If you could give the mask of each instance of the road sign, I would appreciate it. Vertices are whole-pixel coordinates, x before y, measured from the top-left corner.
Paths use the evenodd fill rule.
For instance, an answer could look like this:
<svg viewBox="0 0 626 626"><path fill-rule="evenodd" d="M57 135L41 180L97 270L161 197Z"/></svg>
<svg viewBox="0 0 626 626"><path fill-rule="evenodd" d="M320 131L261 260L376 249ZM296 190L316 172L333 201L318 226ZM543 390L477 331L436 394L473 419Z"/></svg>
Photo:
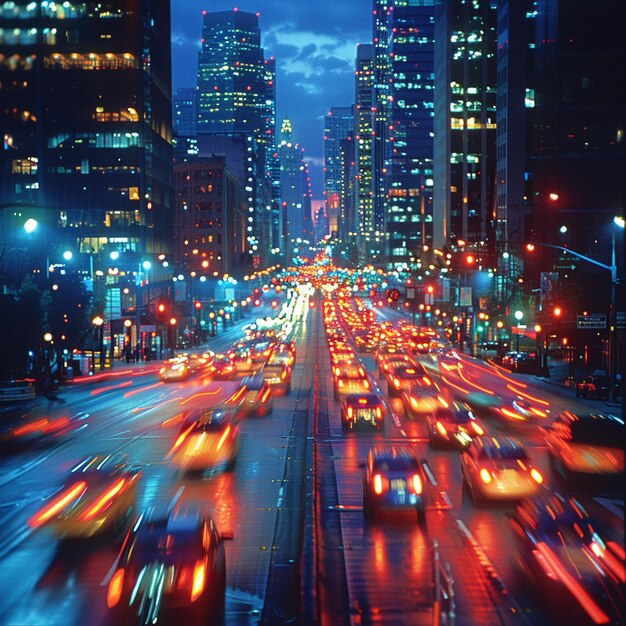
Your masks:
<svg viewBox="0 0 626 626"><path fill-rule="evenodd" d="M618 311L616 313L616 329L626 329L626 312L622 312Z"/></svg>
<svg viewBox="0 0 626 626"><path fill-rule="evenodd" d="M416 292L415 288L407 288L406 291L406 299L409 300L414 300L416 297Z"/></svg>
<svg viewBox="0 0 626 626"><path fill-rule="evenodd" d="M598 314L594 314L592 315L577 315L577 329L606 329L606 315Z"/></svg>

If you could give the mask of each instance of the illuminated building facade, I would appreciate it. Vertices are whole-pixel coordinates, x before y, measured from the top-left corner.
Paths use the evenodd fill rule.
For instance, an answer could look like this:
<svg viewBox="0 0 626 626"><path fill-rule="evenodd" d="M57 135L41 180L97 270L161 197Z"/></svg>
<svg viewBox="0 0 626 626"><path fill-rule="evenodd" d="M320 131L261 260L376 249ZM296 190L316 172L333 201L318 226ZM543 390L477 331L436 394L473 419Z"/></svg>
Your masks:
<svg viewBox="0 0 626 626"><path fill-rule="evenodd" d="M245 188L248 193L249 211L246 242L247 252L255 268L267 262L272 246L272 224L277 207L272 197L274 187L271 177L273 171L269 163L275 144L275 62L273 58L265 59L260 43L260 31L257 14L236 10L203 13L202 46L198 56L197 99L197 135L221 135L246 138L254 143L256 168L250 167L249 174L255 169L254 176L247 176Z"/></svg>
<svg viewBox="0 0 626 626"><path fill-rule="evenodd" d="M387 12L387 50L388 92L386 99L387 141L384 173L385 207L385 229L387 233L387 264L395 269L408 268L417 251L432 240L433 135L434 53L434 0L396 0Z"/></svg>
<svg viewBox="0 0 626 626"><path fill-rule="evenodd" d="M282 209L285 248L284 253L285 261L289 263L294 256L308 254L308 244L313 242L313 226L311 212L311 193L308 167L304 159L304 149L292 140L292 130L289 120L285 119L282 123L277 151L280 170L281 205Z"/></svg>
<svg viewBox="0 0 626 626"><path fill-rule="evenodd" d="M496 4L488 0L453 0L436 4L435 16L435 136L433 178L435 187L433 193L433 243L437 248L460 239L478 245L485 240L491 227L494 203L496 105Z"/></svg>
<svg viewBox="0 0 626 626"><path fill-rule="evenodd" d="M337 235L338 231L338 221L345 218L345 208L341 203L342 167L341 142L353 132L354 126L354 116L352 107L332 107L325 117L324 146L324 192L326 212L329 222L330 234Z"/></svg>
<svg viewBox="0 0 626 626"><path fill-rule="evenodd" d="M173 98L173 132L175 136L194 136L196 133L196 120L197 116L196 97L196 88L179 88Z"/></svg>
<svg viewBox="0 0 626 626"><path fill-rule="evenodd" d="M354 128L356 180L355 189L355 201L359 234L359 250L363 256L363 261L380 258L384 245L382 224L376 222L374 213L373 160L374 116L374 65L374 47L370 44L360 44L357 49L355 77L355 95Z"/></svg>
<svg viewBox="0 0 626 626"><path fill-rule="evenodd" d="M0 5L0 123L4 141L0 157L0 204L8 211L37 219L44 227L45 241L72 245L92 256L103 251L120 250L153 253L168 251L171 244L172 199L170 1L154 3L112 0L105 2L60 3L48 2L6 2Z"/></svg>
<svg viewBox="0 0 626 626"><path fill-rule="evenodd" d="M204 276L230 274L241 266L243 258L245 261L246 215L245 189L226 168L226 156L214 156L209 158L199 158L174 166L174 180L176 192L175 205L174 250L176 262L186 265L187 270Z"/></svg>

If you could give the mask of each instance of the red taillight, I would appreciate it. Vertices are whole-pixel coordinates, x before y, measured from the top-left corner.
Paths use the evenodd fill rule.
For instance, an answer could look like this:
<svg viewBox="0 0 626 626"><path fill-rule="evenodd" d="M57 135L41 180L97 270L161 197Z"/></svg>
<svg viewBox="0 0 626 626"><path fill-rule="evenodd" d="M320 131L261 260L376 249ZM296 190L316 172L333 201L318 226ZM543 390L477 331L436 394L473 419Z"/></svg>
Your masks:
<svg viewBox="0 0 626 626"><path fill-rule="evenodd" d="M347 412L347 417L350 419L352 419L354 412L354 411L352 407L348 407Z"/></svg>
<svg viewBox="0 0 626 626"><path fill-rule="evenodd" d="M412 477L411 481L411 485L415 494L421 494L423 489L421 477L420 478L419 474L414 474Z"/></svg>
<svg viewBox="0 0 626 626"><path fill-rule="evenodd" d="M437 421L436 424L437 431L443 436L447 436L447 432L445 426L439 421Z"/></svg>
<svg viewBox="0 0 626 626"><path fill-rule="evenodd" d="M370 385L368 380L364 380L363 382L363 386L368 390Z"/></svg>
<svg viewBox="0 0 626 626"><path fill-rule="evenodd" d="M480 436L484 435L484 431L481 426L477 423L476 422L472 422L472 427L476 434Z"/></svg>
<svg viewBox="0 0 626 626"><path fill-rule="evenodd" d="M537 469L533 468L529 471L531 476L537 483L541 484L543 481L543 476Z"/></svg>
<svg viewBox="0 0 626 626"><path fill-rule="evenodd" d="M107 594L107 605L109 609L117 605L122 595L124 576L124 569L122 568L115 572L109 583Z"/></svg>
<svg viewBox="0 0 626 626"><path fill-rule="evenodd" d="M61 493L60 495L37 514L29 519L28 524L32 527L36 527L41 525L49 520L71 502L82 495L87 488L86 481L82 481Z"/></svg>
<svg viewBox="0 0 626 626"><path fill-rule="evenodd" d="M382 415L382 411L380 407L376 407L375 411L375 415L377 420L381 420L383 416Z"/></svg>
<svg viewBox="0 0 626 626"><path fill-rule="evenodd" d="M206 575L206 564L203 560L201 561L197 561L194 568L192 587L191 594L191 602L195 601L202 593L204 589L205 585Z"/></svg>
<svg viewBox="0 0 626 626"><path fill-rule="evenodd" d="M482 468L480 471L480 475L479 473L481 479L485 484L489 484L492 480L492 476L486 468Z"/></svg>
<svg viewBox="0 0 626 626"><path fill-rule="evenodd" d="M109 489L80 516L80 521L88 521L94 518L100 513L108 508L117 494L123 489L126 482L125 477L119 480Z"/></svg>
<svg viewBox="0 0 626 626"><path fill-rule="evenodd" d="M382 477L379 473L374 476L373 482L374 488L375 493L379 495L382 493L383 488Z"/></svg>
<svg viewBox="0 0 626 626"><path fill-rule="evenodd" d="M218 442L216 449L219 451L224 443L229 434L231 430L231 426L229 424L226 429L225 429Z"/></svg>

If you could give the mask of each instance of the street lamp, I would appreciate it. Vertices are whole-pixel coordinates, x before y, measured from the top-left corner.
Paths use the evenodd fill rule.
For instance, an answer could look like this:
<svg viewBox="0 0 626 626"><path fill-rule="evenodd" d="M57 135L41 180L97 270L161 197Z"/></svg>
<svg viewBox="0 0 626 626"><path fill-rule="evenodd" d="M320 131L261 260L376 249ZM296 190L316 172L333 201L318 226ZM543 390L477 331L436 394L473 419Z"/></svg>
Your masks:
<svg viewBox="0 0 626 626"><path fill-rule="evenodd" d="M520 349L519 342L519 323L523 318L523 312L520 310L516 310L514 314L514 316L517 322L516 343L516 350L518 353Z"/></svg>
<svg viewBox="0 0 626 626"><path fill-rule="evenodd" d="M570 254L576 257L610 271L610 295L609 318L608 353L609 375L609 402L613 402L615 398L615 380L616 376L615 367L615 327L616 323L615 306L615 296L618 283L617 272L615 244L615 229L612 230L612 238L611 265L605 264L565 247L556 245L535 242L527 244L527 250L532 251L537 246L557 249ZM615 217L613 221L614 225L623 229L625 224L624 217Z"/></svg>
<svg viewBox="0 0 626 626"><path fill-rule="evenodd" d="M92 318L92 323L97 330L98 334L99 358L100 371L102 371L104 367L103 339L103 331L104 319L99 315Z"/></svg>

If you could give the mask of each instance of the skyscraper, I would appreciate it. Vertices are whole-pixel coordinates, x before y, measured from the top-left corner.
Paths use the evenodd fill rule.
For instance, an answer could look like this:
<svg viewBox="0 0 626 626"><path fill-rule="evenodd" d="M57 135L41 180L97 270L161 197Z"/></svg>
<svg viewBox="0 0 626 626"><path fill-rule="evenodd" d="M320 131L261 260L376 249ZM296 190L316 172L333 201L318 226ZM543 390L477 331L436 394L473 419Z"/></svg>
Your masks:
<svg viewBox="0 0 626 626"><path fill-rule="evenodd" d="M496 6L489 0L452 0L436 4L435 21L435 139L433 177L435 186L433 194L433 243L437 248L460 239L473 244L484 242L491 226L494 203L496 104L496 77L495 36Z"/></svg>
<svg viewBox="0 0 626 626"><path fill-rule="evenodd" d="M384 175L385 207L385 228L388 238L387 263L396 268L409 267L411 260L424 245L432 241L433 138L434 50L434 0L396 0L387 12L387 56L388 88L385 107L387 135Z"/></svg>
<svg viewBox="0 0 626 626"><path fill-rule="evenodd" d="M356 207L359 235L359 249L363 256L363 260L380 258L384 245L381 220L375 220L373 179L374 173L373 150L374 128L374 65L374 50L372 44L360 44L357 49L355 77L355 109L354 113L356 181L355 189Z"/></svg>
<svg viewBox="0 0 626 626"><path fill-rule="evenodd" d="M156 253L169 250L171 237L171 98L170 9L168 1L157 3L115 0L105 3L4 3L0 8L0 82L2 89L0 124L3 130L4 149L0 153L0 197L8 233L14 216L33 217L42 224L41 245L70 244L91 255L114 249Z"/></svg>
<svg viewBox="0 0 626 626"><path fill-rule="evenodd" d="M311 193L307 166L303 157L304 149L293 141L290 121L286 118L282 123L279 137L278 156L280 167L281 204L283 213L284 249L283 253L286 261L290 262L293 256L308 252L308 243L312 242Z"/></svg>
<svg viewBox="0 0 626 626"><path fill-rule="evenodd" d="M265 60L260 41L259 15L236 10L203 14L202 47L198 56L197 99L198 114L197 133L246 138L254 142L258 157L258 174L247 181L249 209L246 247L254 265L259 265L269 257L271 243L273 202L271 176L273 169L269 167L269 158L273 153L275 141L275 63L273 58Z"/></svg>
<svg viewBox="0 0 626 626"><path fill-rule="evenodd" d="M341 142L354 131L354 117L352 107L332 107L325 117L324 146L324 191L326 214L329 221L330 234L338 234L338 221L345 212L345 208L341 204L342 164L341 151Z"/></svg>
<svg viewBox="0 0 626 626"><path fill-rule="evenodd" d="M173 98L173 134L179 136L194 136L196 133L196 120L197 116L196 97L196 88L184 87L186 88L179 88Z"/></svg>

